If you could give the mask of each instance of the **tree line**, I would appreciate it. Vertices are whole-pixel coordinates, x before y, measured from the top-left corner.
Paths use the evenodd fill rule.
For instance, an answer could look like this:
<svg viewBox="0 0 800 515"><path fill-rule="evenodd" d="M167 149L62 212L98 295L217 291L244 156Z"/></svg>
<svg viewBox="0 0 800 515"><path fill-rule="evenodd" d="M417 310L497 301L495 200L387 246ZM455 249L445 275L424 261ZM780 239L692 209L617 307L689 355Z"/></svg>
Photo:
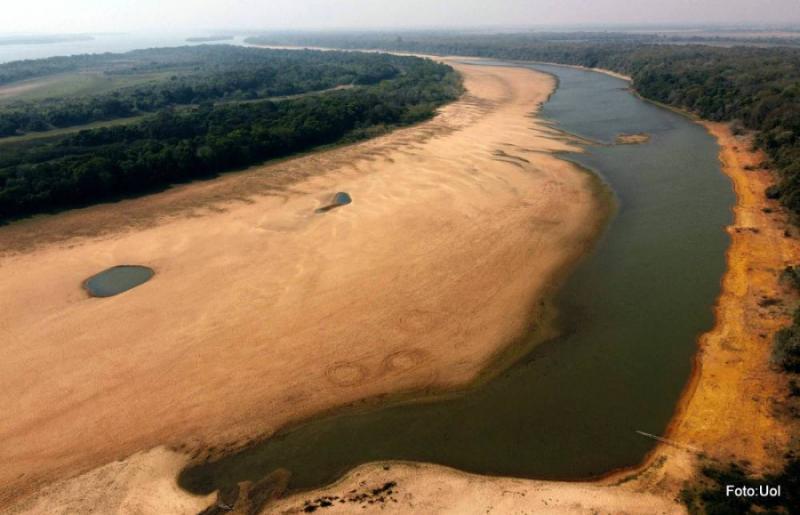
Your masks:
<svg viewBox="0 0 800 515"><path fill-rule="evenodd" d="M336 142L357 140L390 127L418 122L432 116L437 107L458 97L461 92L460 78L450 67L415 57L382 56L371 54L343 56L339 53L316 52L312 61L325 62L330 57L329 67L349 69L344 63L366 59L368 82L376 80L371 74L376 68L374 64L389 64L394 71L389 79L370 85L280 101L265 100L245 103L217 104L207 103L187 109L164 108L139 123L91 129L52 139L0 145L0 220L98 202L106 199L149 191L176 182L207 176ZM309 66L309 70L317 70L319 66Z"/></svg>
<svg viewBox="0 0 800 515"><path fill-rule="evenodd" d="M122 77L158 73L164 74L165 78L100 94L49 98L36 101L17 101L0 106L0 138L151 113L167 107L236 100L247 100L299 94L327 89L343 85L371 85L397 76L400 72L399 57L369 53L269 50L221 45L199 46L143 50L120 54L107 54L15 62L0 65L0 84L4 78L51 75L57 71L98 72L110 77Z"/></svg>

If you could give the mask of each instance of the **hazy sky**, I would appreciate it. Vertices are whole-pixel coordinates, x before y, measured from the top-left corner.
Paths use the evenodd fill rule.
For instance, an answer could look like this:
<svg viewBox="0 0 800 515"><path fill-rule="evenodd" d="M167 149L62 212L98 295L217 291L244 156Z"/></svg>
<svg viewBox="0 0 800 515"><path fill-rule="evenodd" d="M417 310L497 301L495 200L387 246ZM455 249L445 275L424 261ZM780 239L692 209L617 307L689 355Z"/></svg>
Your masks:
<svg viewBox="0 0 800 515"><path fill-rule="evenodd" d="M492 25L515 26L551 24L656 23L800 23L800 0L22 0L3 0L0 33L162 30L203 30L219 28L265 29L282 28L453 27Z"/></svg>

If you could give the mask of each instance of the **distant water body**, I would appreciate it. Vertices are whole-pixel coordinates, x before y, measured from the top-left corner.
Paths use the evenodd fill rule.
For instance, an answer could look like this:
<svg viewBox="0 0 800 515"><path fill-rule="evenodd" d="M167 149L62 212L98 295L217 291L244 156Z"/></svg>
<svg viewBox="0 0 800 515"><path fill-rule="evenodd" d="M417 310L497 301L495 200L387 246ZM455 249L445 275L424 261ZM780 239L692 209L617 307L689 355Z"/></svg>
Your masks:
<svg viewBox="0 0 800 515"><path fill-rule="evenodd" d="M29 59L38 59L59 56L106 53L119 53L139 49L159 47L172 47L188 45L209 44L244 44L244 36L238 36L231 40L215 42L188 42L187 38L205 36L201 33L152 34L114 34L93 36L93 40L81 41L66 41L54 43L32 43L0 45L0 63Z"/></svg>

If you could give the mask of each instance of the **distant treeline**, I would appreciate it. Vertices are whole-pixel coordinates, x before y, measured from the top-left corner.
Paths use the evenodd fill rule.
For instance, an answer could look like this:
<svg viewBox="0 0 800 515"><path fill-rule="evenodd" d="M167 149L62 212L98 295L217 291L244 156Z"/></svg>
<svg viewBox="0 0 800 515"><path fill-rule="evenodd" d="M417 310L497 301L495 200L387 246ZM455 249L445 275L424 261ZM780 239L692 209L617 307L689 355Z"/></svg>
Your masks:
<svg viewBox="0 0 800 515"><path fill-rule="evenodd" d="M273 83L282 85L271 91L285 93L311 87L323 87L342 80L367 84L363 87L329 92L276 102L267 100L216 105L208 103L189 108L166 107L139 123L86 130L55 138L0 144L0 221L29 214L94 203L106 199L149 191L179 181L211 175L336 142L355 140L382 132L388 127L413 123L431 117L437 107L458 97L461 91L460 78L450 67L419 58L371 54L328 52L293 52L256 50L276 59L263 58L281 74ZM246 77L251 71L250 61L244 61L238 74ZM231 68L231 76L237 76L237 69ZM287 82L296 77L298 84Z"/></svg>
<svg viewBox="0 0 800 515"><path fill-rule="evenodd" d="M397 57L347 52L324 53L308 51L270 50L215 45L135 51L124 54L108 54L16 62L0 65L0 80L52 74L58 72L101 71L108 75L127 75L165 72L174 73L168 80L150 82L103 94L53 98L34 102L19 101L0 107L0 137L67 127L155 112L167 107L233 100L248 100L305 93L349 84L368 85L396 77L399 72Z"/></svg>
<svg viewBox="0 0 800 515"><path fill-rule="evenodd" d="M190 37L185 40L188 42L201 43L206 42L229 41L234 39L234 36L224 35L218 35L216 36L208 36Z"/></svg>
<svg viewBox="0 0 800 515"><path fill-rule="evenodd" d="M646 98L690 111L709 120L735 122L736 126L758 131L757 145L765 151L781 174L781 183L768 194L780 199L796 215L800 215L800 49L784 47L760 48L742 46L729 48L694 45L672 45L656 44L652 36L606 33L568 33L560 35L550 33L494 35L443 33L382 34L378 33L336 34L298 34L251 37L248 42L259 44L287 44L343 48L367 48L446 55L462 55L515 60L548 62L609 69L632 77L634 89Z"/></svg>

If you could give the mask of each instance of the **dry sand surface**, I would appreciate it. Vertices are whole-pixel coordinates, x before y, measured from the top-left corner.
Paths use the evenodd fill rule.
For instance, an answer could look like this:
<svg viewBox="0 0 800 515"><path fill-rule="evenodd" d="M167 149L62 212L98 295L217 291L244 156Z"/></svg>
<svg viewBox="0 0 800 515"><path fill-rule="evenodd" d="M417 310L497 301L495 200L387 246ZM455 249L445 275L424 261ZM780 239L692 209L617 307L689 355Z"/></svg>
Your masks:
<svg viewBox="0 0 800 515"><path fill-rule="evenodd" d="M587 177L548 153L569 144L527 115L554 87L549 77L527 70L458 65L470 93L428 123L368 142L175 189L147 198L45 218L0 229L0 326L12 336L3 340L2 401L14 417L0 420L0 483L6 505L30 513L196 513L213 499L191 496L175 487L174 476L190 459L187 453L156 446L203 448L243 442L318 411L391 392L463 384L473 379L499 349L528 326L532 307L547 295L551 282L592 239L592 210L599 207ZM674 498L685 480L695 474L697 448L716 460L748 460L756 470L774 470L790 433L776 414L786 389L768 364L771 334L787 320L789 294L776 282L780 269L800 260L797 240L785 237L786 221L777 205L762 196L774 177L757 167L763 158L721 124L706 124L722 145L720 157L735 186L738 199L716 327L701 339L696 369L668 436L642 466L593 483L563 483L474 476L438 466L400 463L363 465L326 489L292 496L266 508L269 513L299 512L309 503L332 502L322 513L385 511L439 513L682 513ZM109 300L87 299L79 281L102 268L123 262L153 266L158 274L151 283ZM350 192L355 203L321 215L309 215L339 190Z"/></svg>
<svg viewBox="0 0 800 515"><path fill-rule="evenodd" d="M775 472L782 464L784 451L791 445L791 436L799 433L795 423L783 414L787 394L786 379L769 364L773 332L788 323L796 296L777 280L784 267L800 261L800 246L784 211L776 201L767 200L763 191L775 181L774 174L761 168L765 155L752 150L751 138L734 136L726 124L703 123L720 143L720 159L725 173L731 178L737 195L734 224L728 228L732 242L727 254L728 265L717 304L715 328L701 337L695 369L664 442L637 469L617 472L599 481L568 483L479 477L431 465L392 465L388 471L380 464L368 465L351 472L343 481L332 487L291 497L271 507L270 513L298 512L309 502L318 506L323 500L334 504L325 513L348 512L348 507L367 505L359 512L382 511L440 513L681 513L686 510L675 501L681 489L697 472L699 452L710 461L747 463L756 473ZM393 481L392 495L382 492L376 497L369 492Z"/></svg>
<svg viewBox="0 0 800 515"><path fill-rule="evenodd" d="M152 512L152 496L163 496L163 512L191 512L208 501L177 492L171 481L187 455L154 448L162 445L186 451L205 449L217 454L321 411L396 392L459 386L472 381L503 347L528 330L558 278L593 241L604 203L592 178L550 152L570 148L570 143L530 115L554 90L553 78L530 70L460 65L468 92L461 100L442 109L436 120L364 143L315 154L138 199L45 217L0 228L0 349L0 402L6 415L0 421L0 506L45 513L88 511L107 492L96 512ZM157 276L140 287L109 299L88 298L80 284L86 277L119 263L152 266ZM320 215L313 213L337 191L349 191L354 203Z"/></svg>
<svg viewBox="0 0 800 515"><path fill-rule="evenodd" d="M468 474L440 466L405 463L393 463L386 465L365 465L354 470L342 481L328 488L311 493L293 496L278 502L268 508L267 513L302 513L307 505L319 506L325 501L333 504L316 512L326 514L361 513L411 513L463 515L494 514L500 515L513 514L557 515L568 514L640 514L655 515L685 513L683 508L669 499L651 494L630 492L620 488L590 483L571 483L488 477Z"/></svg>
<svg viewBox="0 0 800 515"><path fill-rule="evenodd" d="M317 513L328 514L351 513L414 513L463 515L476 514L538 514L551 515L639 514L656 515L685 513L684 508L667 496L635 491L631 488L595 483L571 483L478 476L435 465L408 463L363 464L335 484L316 491L294 495L267 505L261 514L302 514L309 505L318 507ZM48 485L34 496L18 504L13 511L35 514L115 513L138 514L196 514L215 502L215 494L204 497L191 496L175 486L174 477L187 461L186 456L163 448L156 448L98 468L78 477ZM232 515L242 515L249 511L234 509Z"/></svg>

